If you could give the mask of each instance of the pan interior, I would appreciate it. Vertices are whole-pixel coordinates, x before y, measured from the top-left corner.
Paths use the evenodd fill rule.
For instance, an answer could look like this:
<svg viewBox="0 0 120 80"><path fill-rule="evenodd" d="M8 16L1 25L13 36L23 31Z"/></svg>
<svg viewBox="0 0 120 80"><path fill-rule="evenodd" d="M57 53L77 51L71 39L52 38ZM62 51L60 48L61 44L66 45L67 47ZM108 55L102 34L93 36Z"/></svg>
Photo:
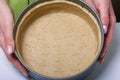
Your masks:
<svg viewBox="0 0 120 80"><path fill-rule="evenodd" d="M93 63L97 56L101 45L101 32L98 24L96 20L92 14L86 9L81 7L81 6L71 2L67 1L64 1L60 0L62 1L57 1L47 2L40 4L39 4L32 8L26 13L25 14L22 19L18 25L16 37L16 48L19 55L26 65L32 70L40 74L48 77L57 78L64 78L73 76L79 74L85 70Z"/></svg>

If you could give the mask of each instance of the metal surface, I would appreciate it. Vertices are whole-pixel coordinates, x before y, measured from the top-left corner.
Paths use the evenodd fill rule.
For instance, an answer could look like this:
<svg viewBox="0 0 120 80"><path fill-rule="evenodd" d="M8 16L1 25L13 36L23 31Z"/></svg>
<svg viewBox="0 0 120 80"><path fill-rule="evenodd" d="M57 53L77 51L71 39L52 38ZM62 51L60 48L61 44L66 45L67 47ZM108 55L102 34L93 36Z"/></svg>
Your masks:
<svg viewBox="0 0 120 80"><path fill-rule="evenodd" d="M94 9L93 9L89 6L85 2L77 0L68 0L66 1L70 1L80 5L81 6L87 9L96 19L100 27L101 31L101 37L102 35L101 41L102 41L101 45L101 49L99 51L98 55L95 60L89 67L89 68L86 69L86 70L79 74L78 75L66 78L50 78L39 74L33 71L27 67L19 56L16 50L15 53L15 54L20 61L28 71L29 73L29 77L30 77L36 80L73 80L82 79L88 75L94 68L95 64L96 64L101 51L103 46L104 40L104 31L102 25L102 24L99 17L95 11ZM18 25L23 17L25 13L35 6L41 3L48 1L54 1L52 0L39 0L35 2L28 6L21 14L18 18L16 24L15 23L14 34L14 39L15 39L17 28Z"/></svg>

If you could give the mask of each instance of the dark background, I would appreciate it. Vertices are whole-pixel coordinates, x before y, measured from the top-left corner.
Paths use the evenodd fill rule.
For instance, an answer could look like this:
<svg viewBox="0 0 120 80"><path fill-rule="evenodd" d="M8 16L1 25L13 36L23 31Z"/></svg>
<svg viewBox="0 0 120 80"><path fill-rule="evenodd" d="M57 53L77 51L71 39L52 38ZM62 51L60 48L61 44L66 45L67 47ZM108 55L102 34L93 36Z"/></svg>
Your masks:
<svg viewBox="0 0 120 80"><path fill-rule="evenodd" d="M117 21L118 22L120 22L120 0L112 0L112 2L115 13Z"/></svg>

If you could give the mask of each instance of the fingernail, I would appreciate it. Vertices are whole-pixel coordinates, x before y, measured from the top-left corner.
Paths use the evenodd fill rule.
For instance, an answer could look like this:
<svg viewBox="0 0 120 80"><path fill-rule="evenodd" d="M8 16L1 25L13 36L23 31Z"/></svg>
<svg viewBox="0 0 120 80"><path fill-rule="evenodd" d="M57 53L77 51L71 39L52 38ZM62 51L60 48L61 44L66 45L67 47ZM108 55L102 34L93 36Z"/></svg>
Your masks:
<svg viewBox="0 0 120 80"><path fill-rule="evenodd" d="M103 25L105 35L107 32L107 26L105 25Z"/></svg>
<svg viewBox="0 0 120 80"><path fill-rule="evenodd" d="M7 45L7 50L8 54L12 54L12 46L11 45Z"/></svg>
<svg viewBox="0 0 120 80"><path fill-rule="evenodd" d="M27 77L28 75L27 74L23 72L23 75Z"/></svg>

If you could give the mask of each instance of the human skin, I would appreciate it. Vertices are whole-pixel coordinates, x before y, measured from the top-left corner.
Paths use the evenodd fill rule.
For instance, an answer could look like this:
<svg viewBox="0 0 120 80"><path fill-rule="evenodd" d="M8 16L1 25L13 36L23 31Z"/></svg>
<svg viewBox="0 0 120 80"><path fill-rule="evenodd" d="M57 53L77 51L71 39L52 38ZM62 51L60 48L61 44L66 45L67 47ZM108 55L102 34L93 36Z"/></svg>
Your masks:
<svg viewBox="0 0 120 80"><path fill-rule="evenodd" d="M99 62L101 63L102 62L105 55L107 51L109 46L112 39L113 34L116 21L116 19L113 9L112 5L111 0L86 0L86 2L96 10L96 13L97 11L101 19L103 26L105 34L104 46L103 47L101 54L99 58Z"/></svg>
<svg viewBox="0 0 120 80"><path fill-rule="evenodd" d="M14 21L11 9L10 9L5 0L0 0L0 45L4 51L9 61L11 61L23 74L27 76L28 74L26 70L20 63L14 55L13 53L14 51L14 46L15 48L14 44L13 35ZM99 62L103 62L102 61L105 55L111 41L114 30L114 28L116 20L114 12L112 7L111 0L86 0L86 2L90 5L97 11L100 16L103 26L105 33L105 37L104 46L101 54L99 58Z"/></svg>
<svg viewBox="0 0 120 80"><path fill-rule="evenodd" d="M14 51L14 46L15 48L14 44L13 35L14 21L11 9L10 9L5 0L0 0L0 48L1 46L4 51L9 61L11 61L26 77L27 75L28 74L26 70L21 64L18 60L13 53Z"/></svg>

